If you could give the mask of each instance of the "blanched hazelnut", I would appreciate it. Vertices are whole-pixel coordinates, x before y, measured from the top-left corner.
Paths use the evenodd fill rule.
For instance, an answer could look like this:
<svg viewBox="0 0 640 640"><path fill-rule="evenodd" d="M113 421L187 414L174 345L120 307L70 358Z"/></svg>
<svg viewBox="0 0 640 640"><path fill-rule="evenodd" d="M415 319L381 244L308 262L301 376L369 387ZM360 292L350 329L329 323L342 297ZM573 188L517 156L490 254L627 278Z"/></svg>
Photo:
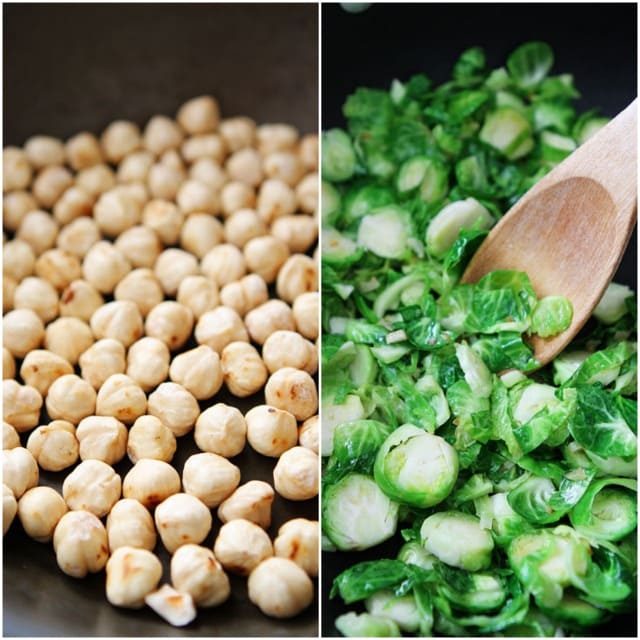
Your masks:
<svg viewBox="0 0 640 640"><path fill-rule="evenodd" d="M256 204L256 198L255 189L250 185L244 182L234 180L226 183L222 188L220 193L222 213L227 217L231 215L236 211L245 208L253 208Z"/></svg>
<svg viewBox="0 0 640 640"><path fill-rule="evenodd" d="M160 254L162 250L162 245L156 233L150 228L143 225L130 228L118 237L115 242L115 246L125 257L128 262L135 268L152 268L157 258Z"/></svg>
<svg viewBox="0 0 640 640"><path fill-rule="evenodd" d="M40 410L42 406L42 397L38 390L28 385L21 385L16 380L10 379L4 379L2 384L3 420L12 425L17 431L21 433L29 430L37 425L39 420Z"/></svg>
<svg viewBox="0 0 640 640"><path fill-rule="evenodd" d="M19 227L22 220L27 212L37 209L38 205L35 199L29 191L14 191L3 195L3 227L10 231L16 231Z"/></svg>
<svg viewBox="0 0 640 640"><path fill-rule="evenodd" d="M264 303L248 312L245 317L245 325L253 342L262 345L273 332L280 330L284 330L293 331L295 328L291 308L284 301L273 299Z"/></svg>
<svg viewBox="0 0 640 640"><path fill-rule="evenodd" d="M198 344L204 344L208 346L218 353L221 353L224 348L229 344L236 341L248 342L249 338L244 323L236 311L227 307L220 306L203 314L198 321L195 330L195 337Z"/></svg>
<svg viewBox="0 0 640 640"><path fill-rule="evenodd" d="M118 183L146 183L149 171L153 165L155 161L153 154L147 151L138 151L127 155L123 158L118 167L117 174Z"/></svg>
<svg viewBox="0 0 640 640"><path fill-rule="evenodd" d="M30 537L38 542L45 543L52 540L55 528L64 514L68 512L68 508L62 496L52 488L46 486L32 487L22 495L18 503L18 516L25 532Z"/></svg>
<svg viewBox="0 0 640 640"><path fill-rule="evenodd" d="M260 454L271 457L278 457L283 453L297 444L298 436L298 431L296 419L291 413L268 405L258 405L249 410L245 416L247 427L247 438L252 448Z"/></svg>
<svg viewBox="0 0 640 640"><path fill-rule="evenodd" d="M99 230L96 223L93 218L85 217L80 217L61 228L57 238L57 244L58 248L79 258L83 258L92 246L99 242L101 238Z"/></svg>
<svg viewBox="0 0 640 640"><path fill-rule="evenodd" d="M101 388L107 379L114 374L121 374L125 372L126 365L125 348L121 342L114 339L107 338L96 342L80 356L79 363L81 370L81 376L97 390Z"/></svg>
<svg viewBox="0 0 640 640"><path fill-rule="evenodd" d="M177 244L184 219L184 215L175 204L167 200L159 199L155 199L148 202L144 208L142 215L144 225L153 230L165 245Z"/></svg>
<svg viewBox="0 0 640 640"><path fill-rule="evenodd" d="M191 166L189 170L189 177L194 180L204 183L211 187L214 191L219 192L228 180L228 176L220 164L210 157L204 157L195 161Z"/></svg>
<svg viewBox="0 0 640 640"><path fill-rule="evenodd" d="M212 280L220 287L237 280L244 276L246 272L245 260L241 251L234 245L225 243L217 245L208 251L201 261L201 267L202 273Z"/></svg>
<svg viewBox="0 0 640 640"><path fill-rule="evenodd" d="M245 519L258 525L264 529L268 529L271 523L271 509L275 494L273 489L268 483L257 480L252 480L240 486L225 500L218 506L217 515L223 523L236 519Z"/></svg>
<svg viewBox="0 0 640 640"><path fill-rule="evenodd" d="M143 335L143 318L136 304L127 300L107 303L95 311L90 320L91 329L97 339L111 338L119 341L127 348Z"/></svg>
<svg viewBox="0 0 640 640"><path fill-rule="evenodd" d="M82 170L103 162L102 150L98 140L92 133L85 132L81 132L68 139L65 146L65 153L68 164L76 171Z"/></svg>
<svg viewBox="0 0 640 640"><path fill-rule="evenodd" d="M271 374L280 369L286 367L301 369L312 375L316 373L318 366L318 356L316 346L294 331L276 331L270 335L264 343L262 351L263 360Z"/></svg>
<svg viewBox="0 0 640 640"><path fill-rule="evenodd" d="M285 367L272 374L265 387L265 398L267 403L277 408L283 409L293 414L297 420L302 421L310 417L316 413L318 405L317 389L315 383L309 374L301 370Z"/></svg>
<svg viewBox="0 0 640 640"><path fill-rule="evenodd" d="M246 268L251 272L259 275L269 284L274 282L282 266L289 257L290 253L287 244L283 241L272 236L261 236L252 239L244 246L244 256L246 263Z"/></svg>
<svg viewBox="0 0 640 640"><path fill-rule="evenodd" d="M37 260L35 266L35 270L36 274L50 283L58 292L62 291L73 281L82 277L82 270L79 258L73 254L61 249L50 249L41 254Z"/></svg>
<svg viewBox="0 0 640 640"><path fill-rule="evenodd" d="M317 455L319 455L319 430L320 428L318 415L314 415L303 422L298 431L298 441L300 445L312 451Z"/></svg>
<svg viewBox="0 0 640 640"><path fill-rule="evenodd" d="M96 198L102 193L115 186L116 182L114 171L110 167L105 164L97 164L77 172L75 183Z"/></svg>
<svg viewBox="0 0 640 640"><path fill-rule="evenodd" d="M169 372L170 353L166 344L157 338L145 337L130 345L128 356L127 375L140 385L145 392L149 391L165 380Z"/></svg>
<svg viewBox="0 0 640 640"><path fill-rule="evenodd" d="M205 312L216 308L219 304L219 296L218 287L215 282L204 276L198 275L193 275L183 278L179 285L176 298L179 303L189 308L192 312L195 319L199 319Z"/></svg>
<svg viewBox="0 0 640 640"><path fill-rule="evenodd" d="M175 199L180 189L186 178L184 169L169 165L163 162L157 162L149 170L147 181L147 186L151 197L169 200Z"/></svg>
<svg viewBox="0 0 640 640"><path fill-rule="evenodd" d="M318 236L318 225L317 220L310 216L298 214L294 215L286 216L276 219L271 226L271 234L286 243L292 253L304 253L310 249L316 241Z"/></svg>
<svg viewBox="0 0 640 640"><path fill-rule="evenodd" d="M304 293L312 292L318 290L318 274L316 261L308 256L301 254L293 254L285 263L279 271L276 283L276 291L279 297L286 302L293 303L298 296Z"/></svg>
<svg viewBox="0 0 640 640"><path fill-rule="evenodd" d="M197 613L191 594L179 592L168 584L164 584L161 588L145 597L145 603L166 621L173 626L181 627L190 624L196 617Z"/></svg>
<svg viewBox="0 0 640 640"><path fill-rule="evenodd" d="M124 457L126 450L128 432L124 424L112 417L106 416L91 416L81 420L76 430L76 434L79 444L79 453L81 460L98 459L110 465L114 465Z"/></svg>
<svg viewBox="0 0 640 640"><path fill-rule="evenodd" d="M224 380L228 390L236 397L247 397L257 392L263 387L268 375L267 368L255 347L245 342L232 342L223 349L221 356L221 362Z"/></svg>
<svg viewBox="0 0 640 640"><path fill-rule="evenodd" d="M267 231L265 223L259 215L252 209L239 209L230 215L227 219L224 226L224 232L227 242L232 244L241 249L245 246L248 241L256 237L264 236Z"/></svg>
<svg viewBox="0 0 640 640"><path fill-rule="evenodd" d="M319 490L318 484L319 478L319 457L312 451L304 447L296 446L283 453L275 467L273 473L275 490L284 498L297 501L310 499L316 496Z"/></svg>
<svg viewBox="0 0 640 640"><path fill-rule="evenodd" d="M13 297L15 293L18 283L14 278L8 275L3 274L3 287L2 294L3 310L3 314L7 313L13 309Z"/></svg>
<svg viewBox="0 0 640 640"><path fill-rule="evenodd" d="M292 187L298 184L304 173L304 170L297 154L291 151L276 151L269 154L264 158L263 165L264 174L269 178L281 180Z"/></svg>
<svg viewBox="0 0 640 640"><path fill-rule="evenodd" d="M140 416L144 414L147 408L147 399L141 387L129 376L122 374L114 374L107 379L98 391L96 405L96 414L102 416L111 416L126 424L131 424Z"/></svg>
<svg viewBox="0 0 640 640"><path fill-rule="evenodd" d="M154 516L157 530L164 545L170 553L175 552L182 545L191 543L198 544L204 540L209 533L212 525L212 516L208 508L197 498L186 493L176 493L163 501L156 508Z"/></svg>
<svg viewBox="0 0 640 640"><path fill-rule="evenodd" d="M2 450L2 479L4 484L11 489L17 501L30 488L37 486L39 478L39 473L38 466L33 456L26 448L20 447Z"/></svg>
<svg viewBox="0 0 640 640"><path fill-rule="evenodd" d="M316 292L301 293L295 298L292 308L296 328L299 333L310 340L317 340L319 333L319 294Z"/></svg>
<svg viewBox="0 0 640 640"><path fill-rule="evenodd" d="M18 282L33 273L35 266L36 259L35 254L29 243L19 239L15 239L4 244L3 249L3 273L10 276Z"/></svg>
<svg viewBox="0 0 640 640"><path fill-rule="evenodd" d="M317 134L306 134L300 141L298 148L298 155L304 168L309 171L318 171L319 151L319 142Z"/></svg>
<svg viewBox="0 0 640 640"><path fill-rule="evenodd" d="M99 518L108 514L113 506L120 499L122 482L120 477L111 466L100 460L90 459L81 462L65 479L62 486L63 497L71 510L81 510L88 511Z"/></svg>
<svg viewBox="0 0 640 640"><path fill-rule="evenodd" d="M299 139L299 133L296 128L287 124L277 123L261 124L257 129L257 136L258 148L261 154L264 155L277 151L294 149Z"/></svg>
<svg viewBox="0 0 640 640"><path fill-rule="evenodd" d="M242 414L237 408L218 402L201 413L196 422L194 437L197 446L203 451L212 453L229 458L240 454L244 448L246 441L246 423Z"/></svg>
<svg viewBox="0 0 640 640"><path fill-rule="evenodd" d="M7 533L14 519L17 512L17 502L12 490L7 485L3 484L3 514L2 518L3 524L3 536Z"/></svg>
<svg viewBox="0 0 640 640"><path fill-rule="evenodd" d="M243 316L252 309L267 301L269 296L266 283L258 274L248 274L238 281L230 283L224 286L220 292L220 300L222 304L235 310L239 315Z"/></svg>
<svg viewBox="0 0 640 640"><path fill-rule="evenodd" d="M169 248L162 252L155 263L154 272L166 295L171 296L175 296L181 282L185 277L199 274L199 268L198 261L195 256L183 250L174 248Z"/></svg>
<svg viewBox="0 0 640 640"><path fill-rule="evenodd" d="M5 421L3 421L3 449L12 449L21 446L20 437L18 433L14 427Z"/></svg>
<svg viewBox="0 0 640 640"><path fill-rule="evenodd" d="M219 355L205 344L177 355L171 363L169 370L169 375L172 381L180 384L198 400L210 398L218 392L223 383L223 371Z"/></svg>
<svg viewBox="0 0 640 640"><path fill-rule="evenodd" d="M41 278L35 277L27 277L18 284L13 297L13 304L15 309L30 309L36 313L45 323L54 319L58 314L58 297L56 289L47 281Z"/></svg>
<svg viewBox="0 0 640 640"><path fill-rule="evenodd" d="M89 348L94 342L94 337L89 325L78 318L72 317L62 317L49 324L46 329L44 339L45 348L61 356L73 365L77 363L81 354Z"/></svg>
<svg viewBox="0 0 640 640"><path fill-rule="evenodd" d="M139 224L141 217L141 210L139 202L133 198L131 194L123 189L114 188L101 194L95 205L93 210L94 218L100 229L107 236L115 237L135 225Z"/></svg>
<svg viewBox="0 0 640 640"><path fill-rule="evenodd" d="M164 301L159 304L148 313L145 324L146 335L158 338L166 343L170 350L174 351L182 346L190 337L193 326L193 313L187 306L173 301Z"/></svg>
<svg viewBox="0 0 640 640"><path fill-rule="evenodd" d="M100 292L104 294L111 294L120 280L131 270L131 266L122 251L109 242L101 241L92 246L85 256L82 267L84 279L90 283Z"/></svg>
<svg viewBox="0 0 640 640"><path fill-rule="evenodd" d="M67 513L60 519L54 533L53 543L58 565L65 574L78 578L83 578L89 573L97 573L105 567L108 556L107 534L104 525L94 514L83 510L75 510Z"/></svg>
<svg viewBox="0 0 640 640"><path fill-rule="evenodd" d="M183 248L201 259L206 255L209 250L223 242L224 236L224 229L221 222L212 215L205 213L192 213L186 219L180 233L180 243Z"/></svg>
<svg viewBox="0 0 640 640"><path fill-rule="evenodd" d="M51 385L55 380L64 375L72 374L74 371L73 367L62 357L46 350L33 350L26 355L20 369L20 376L26 384L36 389L42 396L46 396Z"/></svg>
<svg viewBox="0 0 640 640"><path fill-rule="evenodd" d="M223 119L220 125L220 132L228 148L232 153L241 149L253 146L256 132L256 123L248 117L241 117Z"/></svg>
<svg viewBox="0 0 640 640"><path fill-rule="evenodd" d="M66 225L79 217L88 216L92 214L94 202L94 197L79 186L71 186L62 194L53 207L52 213L55 220L61 225Z"/></svg>
<svg viewBox="0 0 640 640"><path fill-rule="evenodd" d="M240 481L240 469L225 458L213 453L205 452L191 455L185 462L182 475L182 481L185 492L198 498L209 508L218 506L223 500L230 496L237 487Z"/></svg>
<svg viewBox="0 0 640 640"><path fill-rule="evenodd" d="M313 600L313 583L305 571L292 561L285 558L273 557L265 560L255 569L249 577L248 584L249 599L260 608L265 615L276 618L289 618L295 616L310 605Z"/></svg>
<svg viewBox="0 0 640 640"><path fill-rule="evenodd" d="M298 208L305 213L313 215L318 211L318 197L319 181L318 174L309 174L300 180L295 191Z"/></svg>
<svg viewBox="0 0 640 640"><path fill-rule="evenodd" d="M147 409L149 414L157 417L178 437L182 436L191 431L200 412L197 401L192 394L181 385L173 382L165 382L158 386L154 392L149 395Z"/></svg>
<svg viewBox="0 0 640 640"><path fill-rule="evenodd" d="M227 150L223 139L219 134L209 133L210 134L195 135L186 139L183 143L181 149L182 156L189 164L203 158L210 158L217 162L222 162L226 156Z"/></svg>
<svg viewBox="0 0 640 640"><path fill-rule="evenodd" d="M55 246L58 232L58 226L54 219L47 212L39 210L34 210L27 213L23 218L16 234L16 238L29 244L36 256Z"/></svg>
<svg viewBox="0 0 640 640"><path fill-rule="evenodd" d="M317 521L313 521L303 518L296 518L288 521L279 528L278 535L274 541L274 548L275 556L286 558L293 561L305 571L309 576L314 577L318 575L319 538L319 525Z"/></svg>
<svg viewBox="0 0 640 640"><path fill-rule="evenodd" d="M123 482L123 497L137 500L147 508L152 509L172 495L179 493L181 486L180 477L174 467L164 461L153 459L139 459L125 476Z"/></svg>
<svg viewBox="0 0 640 640"><path fill-rule="evenodd" d="M114 504L107 518L106 526L109 548L112 553L117 549L123 547L133 547L152 551L156 543L156 533L153 519L150 513L139 501L125 498L120 500Z"/></svg>
<svg viewBox="0 0 640 640"><path fill-rule="evenodd" d="M230 594L230 583L228 577L210 549L194 544L186 544L177 549L171 560L171 581L180 591L191 594L195 604L201 607L210 607L219 605L226 601Z"/></svg>
<svg viewBox="0 0 640 640"><path fill-rule="evenodd" d="M268 179L263 182L259 190L257 200L257 210L262 219L266 222L270 223L281 217L293 215L296 211L296 195L292 188L287 184L281 180L275 179Z"/></svg>
<svg viewBox="0 0 640 640"><path fill-rule="evenodd" d="M68 374L58 378L50 385L46 401L47 412L52 419L62 419L76 425L84 418L94 413L96 406L96 393L94 389L88 382L74 374Z"/></svg>
<svg viewBox="0 0 640 640"><path fill-rule="evenodd" d="M191 179L182 183L178 191L176 198L177 203L181 211L185 214L200 212L209 213L213 215L219 213L221 205L219 194L207 184Z"/></svg>
<svg viewBox="0 0 640 640"><path fill-rule="evenodd" d="M29 436L27 443L27 447L41 468L48 471L60 471L73 465L77 462L79 455L79 444L76 437L74 425L67 421L61 420L53 420L48 424L37 427Z"/></svg>
<svg viewBox="0 0 640 640"><path fill-rule="evenodd" d="M162 576L162 565L160 561L150 550L124 546L118 548L113 552L106 565L106 596L108 601L115 606L137 609L143 607L145 597L155 590Z"/></svg>
<svg viewBox="0 0 640 640"><path fill-rule="evenodd" d="M201 134L214 131L218 128L219 120L219 107L215 98L207 95L197 97L193 98L183 104L178 111L176 118L178 122L184 130L190 134Z"/></svg>
<svg viewBox="0 0 640 640"><path fill-rule="evenodd" d="M143 268L138 268L130 272L119 282L114 291L114 298L119 301L129 301L135 303L142 317L146 317L150 310L159 304L164 298L163 291L160 283L151 269Z"/></svg>
<svg viewBox="0 0 640 640"><path fill-rule="evenodd" d="M173 120L165 116L158 115L152 117L148 122L145 128L143 136L143 143L145 148L156 155L160 155L166 151L173 149L178 148L182 142L184 135L179 125Z"/></svg>
<svg viewBox="0 0 640 640"><path fill-rule="evenodd" d="M39 347L45 335L44 325L40 317L33 311L29 309L20 309L11 311L3 316L3 344L11 353L15 358L22 358L26 356L28 352Z"/></svg>
<svg viewBox="0 0 640 640"><path fill-rule="evenodd" d="M3 379L15 378L16 370L16 365L14 357L11 353L7 348L3 346Z"/></svg>
<svg viewBox="0 0 640 640"><path fill-rule="evenodd" d="M25 189L30 185L32 176L32 168L27 155L23 150L17 147L5 147L2 152L3 170L3 191L9 191Z"/></svg>
<svg viewBox="0 0 640 640"><path fill-rule="evenodd" d="M31 188L33 194L41 206L47 209L51 209L64 192L67 189L73 185L73 176L65 167L51 165L40 170L33 181Z"/></svg>
<svg viewBox="0 0 640 640"><path fill-rule="evenodd" d="M225 168L231 180L239 181L254 187L260 184L263 180L262 159L261 155L254 149L250 148L243 148L233 153L226 161Z"/></svg>
<svg viewBox="0 0 640 640"><path fill-rule="evenodd" d="M273 547L268 535L261 527L250 521L243 519L232 519L221 527L214 544L214 554L219 561L226 570L241 575L249 575L256 566L265 559L273 556Z"/></svg>
<svg viewBox="0 0 640 640"><path fill-rule="evenodd" d="M127 155L137 150L141 144L141 137L139 128L135 123L124 120L117 120L108 125L102 134L101 139L102 149L107 160L112 163L117 164Z"/></svg>
<svg viewBox="0 0 640 640"><path fill-rule="evenodd" d="M176 439L172 431L155 416L144 415L137 418L130 430L127 445L127 451L129 458L134 464L142 459L147 458L170 462L174 456L177 446Z"/></svg>

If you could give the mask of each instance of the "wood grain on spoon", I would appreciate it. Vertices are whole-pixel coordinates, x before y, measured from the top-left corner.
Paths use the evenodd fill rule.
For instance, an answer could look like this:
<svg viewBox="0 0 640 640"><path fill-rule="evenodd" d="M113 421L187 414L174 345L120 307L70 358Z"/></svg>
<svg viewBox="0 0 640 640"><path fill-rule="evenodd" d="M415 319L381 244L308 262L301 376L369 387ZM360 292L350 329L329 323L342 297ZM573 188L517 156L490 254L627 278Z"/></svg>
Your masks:
<svg viewBox="0 0 640 640"><path fill-rule="evenodd" d="M573 304L573 318L569 328L557 336L545 339L534 335L530 340L541 366L553 359L572 339L588 319L615 274L635 224L637 205L637 106L635 101L581 146L526 193L492 230L471 260L462 278L463 283L475 282L489 272L504 269L525 271L529 276L537 296L565 295Z"/></svg>

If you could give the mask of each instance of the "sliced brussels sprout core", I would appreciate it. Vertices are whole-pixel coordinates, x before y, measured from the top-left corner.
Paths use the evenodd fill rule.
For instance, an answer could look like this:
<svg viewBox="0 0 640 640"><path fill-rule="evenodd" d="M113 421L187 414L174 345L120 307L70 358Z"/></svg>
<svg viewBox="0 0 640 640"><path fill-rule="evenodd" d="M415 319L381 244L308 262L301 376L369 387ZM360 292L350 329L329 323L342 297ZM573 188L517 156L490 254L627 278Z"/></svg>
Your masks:
<svg viewBox="0 0 640 640"><path fill-rule="evenodd" d="M419 629L421 618L414 598L412 594L401 596L396 596L394 592L390 590L381 590L366 599L365 604L367 611L371 614L388 618L394 621L401 630L411 633L415 632Z"/></svg>
<svg viewBox="0 0 640 640"><path fill-rule="evenodd" d="M428 433L413 425L404 425L393 432L385 441L378 452L374 467L374 475L377 483L386 494L397 501L421 508L433 506L446 498L452 490L458 475L458 457L455 449L439 436Z"/></svg>
<svg viewBox="0 0 640 640"><path fill-rule="evenodd" d="M342 635L346 637L401 637L402 634L396 623L391 618L365 613L358 614L354 612L349 612L338 617L335 622L335 626Z"/></svg>

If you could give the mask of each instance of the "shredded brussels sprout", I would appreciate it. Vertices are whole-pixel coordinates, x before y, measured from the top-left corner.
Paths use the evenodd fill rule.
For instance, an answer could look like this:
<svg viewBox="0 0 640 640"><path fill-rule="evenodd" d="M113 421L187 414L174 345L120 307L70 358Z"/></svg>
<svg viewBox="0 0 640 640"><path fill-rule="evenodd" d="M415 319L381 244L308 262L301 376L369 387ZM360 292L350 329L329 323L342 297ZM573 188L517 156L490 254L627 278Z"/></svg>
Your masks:
<svg viewBox="0 0 640 640"><path fill-rule="evenodd" d="M566 330L574 312L570 301L560 296L537 297L527 274L510 270L492 271L475 284L459 284L464 269L492 226L539 179L607 122L593 110L580 116L571 102L578 96L570 75L550 75L555 60L549 45L531 41L517 48L497 70L488 69L481 48L465 50L454 66L451 81L436 87L425 74L393 82L389 90L359 88L344 102L346 129L328 131L323 138L322 392L323 426L323 526L329 549L361 550L393 538L393 556L346 566L331 590L353 609L335 623L342 635L553 636L578 634L636 606L637 355L635 294L627 287L612 283L585 329L553 363L540 369L528 342L532 333L546 338Z"/></svg>

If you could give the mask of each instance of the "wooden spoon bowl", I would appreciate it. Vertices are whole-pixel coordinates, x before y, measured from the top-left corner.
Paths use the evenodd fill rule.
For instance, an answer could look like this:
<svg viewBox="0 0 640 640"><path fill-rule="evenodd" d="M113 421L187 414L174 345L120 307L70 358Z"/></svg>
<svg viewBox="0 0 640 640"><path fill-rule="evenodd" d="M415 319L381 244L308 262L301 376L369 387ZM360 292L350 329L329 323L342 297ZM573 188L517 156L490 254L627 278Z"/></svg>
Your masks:
<svg viewBox="0 0 640 640"><path fill-rule="evenodd" d="M565 348L589 318L615 274L634 227L637 209L637 165L636 100L634 102L548 174L518 201L492 230L471 260L462 278L465 283L475 282L491 271L506 269L525 271L529 276L537 296L560 295L567 297L573 305L573 316L570 326L559 335L545 339L535 335L530 338L535 357L542 367Z"/></svg>

